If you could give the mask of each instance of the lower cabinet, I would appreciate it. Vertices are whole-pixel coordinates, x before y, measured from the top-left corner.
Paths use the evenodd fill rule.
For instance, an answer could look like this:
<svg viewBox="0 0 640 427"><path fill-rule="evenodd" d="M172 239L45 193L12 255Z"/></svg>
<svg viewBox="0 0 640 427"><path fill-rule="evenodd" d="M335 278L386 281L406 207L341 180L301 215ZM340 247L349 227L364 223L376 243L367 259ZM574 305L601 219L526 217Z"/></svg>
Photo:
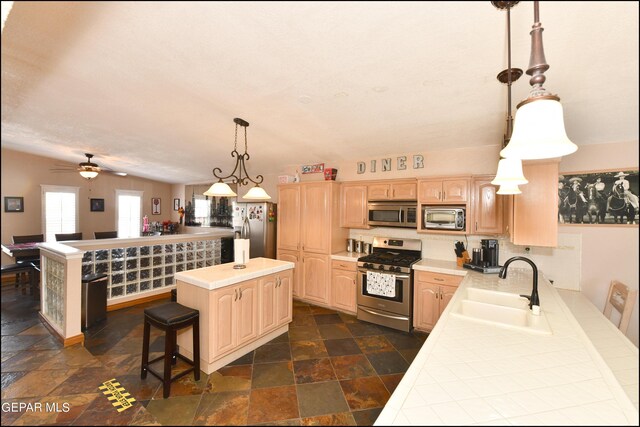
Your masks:
<svg viewBox="0 0 640 427"><path fill-rule="evenodd" d="M260 297L260 334L267 332L280 326L289 323L292 319L292 270L270 275L260 278L258 286Z"/></svg>
<svg viewBox="0 0 640 427"><path fill-rule="evenodd" d="M459 284L462 280L464 276L451 275L421 271L416 271L415 275L414 294L414 327L418 329L430 332L433 328L456 291Z"/></svg>
<svg viewBox="0 0 640 427"><path fill-rule="evenodd" d="M216 290L212 296L212 307L215 313L212 317L213 325L213 332L210 359L213 359L228 352L245 343L254 339L258 336L258 305L257 290L258 280L250 280L235 286L226 287Z"/></svg>
<svg viewBox="0 0 640 427"><path fill-rule="evenodd" d="M293 275L290 280L290 284L292 291L292 296L302 296L302 291L301 287L302 280L300 275L301 267L301 251L278 249L277 254L277 259L291 262L295 264Z"/></svg>
<svg viewBox="0 0 640 427"><path fill-rule="evenodd" d="M356 262L352 262L332 260L331 287L331 306L339 310L356 313L356 280L357 276L356 267Z"/></svg>
<svg viewBox="0 0 640 427"><path fill-rule="evenodd" d="M329 295L330 283L330 255L309 253L305 252L302 257L302 298L310 302L317 302L326 305L330 303Z"/></svg>

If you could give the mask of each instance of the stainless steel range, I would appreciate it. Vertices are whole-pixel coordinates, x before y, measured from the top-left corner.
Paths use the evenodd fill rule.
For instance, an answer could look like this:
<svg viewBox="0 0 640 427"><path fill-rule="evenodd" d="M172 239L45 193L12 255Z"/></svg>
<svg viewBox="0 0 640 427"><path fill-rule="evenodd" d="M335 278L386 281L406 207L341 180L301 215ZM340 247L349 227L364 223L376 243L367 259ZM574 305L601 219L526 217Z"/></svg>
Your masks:
<svg viewBox="0 0 640 427"><path fill-rule="evenodd" d="M415 239L399 239L383 237L374 237L372 254L358 258L358 274L357 315L358 319L409 332L412 328L413 292L413 271L410 267L421 259L421 240Z"/></svg>

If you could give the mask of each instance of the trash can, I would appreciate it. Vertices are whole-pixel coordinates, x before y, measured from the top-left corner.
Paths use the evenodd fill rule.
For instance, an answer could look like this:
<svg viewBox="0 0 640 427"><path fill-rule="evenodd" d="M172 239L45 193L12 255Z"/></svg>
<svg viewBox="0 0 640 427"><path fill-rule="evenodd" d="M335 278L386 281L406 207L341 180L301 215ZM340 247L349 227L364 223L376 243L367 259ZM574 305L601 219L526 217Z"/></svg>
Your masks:
<svg viewBox="0 0 640 427"><path fill-rule="evenodd" d="M84 331L99 322L106 319L107 291L107 286L108 276L105 274L90 274L82 277L82 297L81 320L81 329Z"/></svg>

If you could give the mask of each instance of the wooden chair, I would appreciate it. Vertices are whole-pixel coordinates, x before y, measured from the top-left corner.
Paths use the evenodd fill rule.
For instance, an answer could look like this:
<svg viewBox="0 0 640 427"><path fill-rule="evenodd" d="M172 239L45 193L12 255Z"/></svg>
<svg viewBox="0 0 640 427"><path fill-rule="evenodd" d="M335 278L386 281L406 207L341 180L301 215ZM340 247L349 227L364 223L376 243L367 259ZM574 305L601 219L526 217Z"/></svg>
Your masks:
<svg viewBox="0 0 640 427"><path fill-rule="evenodd" d="M39 249L36 249L32 251L22 251L21 255L15 257L16 263L31 262L39 262L40 256ZM38 235L32 235L12 236L13 244L23 243L40 242L44 242L44 237L43 233Z"/></svg>
<svg viewBox="0 0 640 427"><path fill-rule="evenodd" d="M105 232L94 232L94 239L102 239L113 238L117 238L117 231L107 231Z"/></svg>
<svg viewBox="0 0 640 427"><path fill-rule="evenodd" d="M63 241L78 240L82 240L82 233L80 232L78 233L57 234L55 234L56 240L57 241Z"/></svg>
<svg viewBox="0 0 640 427"><path fill-rule="evenodd" d="M626 334L638 291L629 289L626 285L614 279L611 283L604 310L604 315L615 324L611 317L612 311L614 308L620 315L620 319L616 325L623 334Z"/></svg>

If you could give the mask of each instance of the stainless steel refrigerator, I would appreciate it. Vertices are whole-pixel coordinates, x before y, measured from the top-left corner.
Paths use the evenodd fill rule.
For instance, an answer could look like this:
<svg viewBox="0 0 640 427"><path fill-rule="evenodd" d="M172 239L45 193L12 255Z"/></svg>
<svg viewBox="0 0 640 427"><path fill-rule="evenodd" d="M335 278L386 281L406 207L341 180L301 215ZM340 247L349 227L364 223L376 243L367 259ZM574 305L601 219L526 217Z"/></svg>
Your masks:
<svg viewBox="0 0 640 427"><path fill-rule="evenodd" d="M248 220L250 237L250 258L262 257L276 259L276 213L277 204L270 202L232 202L233 222L234 231L240 231L244 222L245 216Z"/></svg>

